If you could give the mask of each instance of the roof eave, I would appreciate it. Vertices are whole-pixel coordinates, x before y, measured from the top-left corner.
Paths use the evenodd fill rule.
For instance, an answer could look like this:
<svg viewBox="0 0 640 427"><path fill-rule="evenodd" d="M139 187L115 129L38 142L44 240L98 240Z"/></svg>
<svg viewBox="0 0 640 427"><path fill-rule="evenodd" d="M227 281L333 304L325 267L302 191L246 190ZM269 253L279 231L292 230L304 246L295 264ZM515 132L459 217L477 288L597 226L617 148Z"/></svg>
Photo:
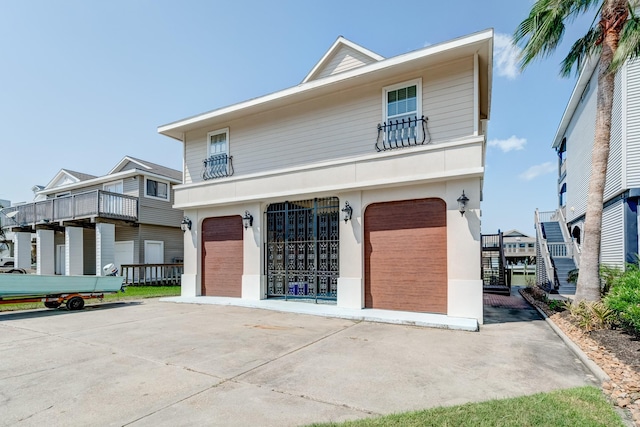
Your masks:
<svg viewBox="0 0 640 427"><path fill-rule="evenodd" d="M197 127L204 126L207 121L224 119L225 116L247 110L247 115L250 109L267 106L288 99L301 100L333 85L351 83L353 79L360 79L376 73L380 73L402 64L433 57L435 59L450 52L479 44L484 44L484 50L480 45L476 50L487 64L488 73L480 78L486 82L487 91L481 96L481 104L485 109L488 119L490 104L491 82L492 77L491 72L492 60L491 56L493 35L493 30L489 29L469 35L386 59L335 75L305 83L266 95L190 117L174 122L159 126L158 133L183 141L183 133Z"/></svg>

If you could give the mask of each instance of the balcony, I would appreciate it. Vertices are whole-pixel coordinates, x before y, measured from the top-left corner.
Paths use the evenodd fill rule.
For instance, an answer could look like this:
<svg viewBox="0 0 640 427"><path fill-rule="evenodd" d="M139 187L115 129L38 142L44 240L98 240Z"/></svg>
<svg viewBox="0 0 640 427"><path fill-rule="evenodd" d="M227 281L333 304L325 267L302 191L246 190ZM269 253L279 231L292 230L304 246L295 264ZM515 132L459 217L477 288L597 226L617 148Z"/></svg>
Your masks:
<svg viewBox="0 0 640 427"><path fill-rule="evenodd" d="M375 147L378 152L421 145L429 144L431 140L427 125L427 119L423 115L420 119L416 117L399 120L391 120L382 124L378 124L378 133Z"/></svg>
<svg viewBox="0 0 640 427"><path fill-rule="evenodd" d="M203 160L203 166L202 179L207 180L221 178L233 175L232 157L225 154L219 154L210 157Z"/></svg>
<svg viewBox="0 0 640 427"><path fill-rule="evenodd" d="M27 226L31 225L85 219L91 219L96 217L128 221L138 221L138 198L131 196L99 190L88 192L6 208L2 210L2 227L6 228Z"/></svg>

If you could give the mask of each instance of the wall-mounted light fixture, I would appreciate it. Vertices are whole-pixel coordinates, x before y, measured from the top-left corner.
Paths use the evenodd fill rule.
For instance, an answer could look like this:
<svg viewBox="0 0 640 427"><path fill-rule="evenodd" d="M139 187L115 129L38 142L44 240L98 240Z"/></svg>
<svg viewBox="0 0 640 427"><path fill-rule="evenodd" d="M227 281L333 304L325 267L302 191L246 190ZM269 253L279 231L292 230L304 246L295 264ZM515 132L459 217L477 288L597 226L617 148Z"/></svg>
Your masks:
<svg viewBox="0 0 640 427"><path fill-rule="evenodd" d="M253 222L253 216L247 211L245 211L245 213L242 219L243 220L244 228L247 229L248 229L248 227L252 226Z"/></svg>
<svg viewBox="0 0 640 427"><path fill-rule="evenodd" d="M191 230L192 225L192 221L186 216L184 216L183 220L182 220L180 225L183 232L187 232L185 231Z"/></svg>
<svg viewBox="0 0 640 427"><path fill-rule="evenodd" d="M343 218L346 224L352 218L352 214L353 210L348 201L345 201L345 206L341 211L344 213Z"/></svg>
<svg viewBox="0 0 640 427"><path fill-rule="evenodd" d="M459 210L461 214L462 217L466 211L466 206L469 199L465 194L463 189L462 195L457 199Z"/></svg>

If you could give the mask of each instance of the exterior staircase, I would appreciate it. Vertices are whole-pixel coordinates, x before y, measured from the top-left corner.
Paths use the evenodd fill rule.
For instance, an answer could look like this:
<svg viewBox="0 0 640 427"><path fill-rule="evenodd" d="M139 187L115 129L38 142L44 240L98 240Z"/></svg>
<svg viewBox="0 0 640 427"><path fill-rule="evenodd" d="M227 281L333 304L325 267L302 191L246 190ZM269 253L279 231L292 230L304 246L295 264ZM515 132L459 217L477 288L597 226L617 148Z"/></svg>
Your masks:
<svg viewBox="0 0 640 427"><path fill-rule="evenodd" d="M535 218L537 237L536 243L537 263L537 284L544 289L551 293L557 293L568 296L575 295L576 287L567 281L568 273L579 265L579 249L569 234L561 210L553 212L536 212Z"/></svg>

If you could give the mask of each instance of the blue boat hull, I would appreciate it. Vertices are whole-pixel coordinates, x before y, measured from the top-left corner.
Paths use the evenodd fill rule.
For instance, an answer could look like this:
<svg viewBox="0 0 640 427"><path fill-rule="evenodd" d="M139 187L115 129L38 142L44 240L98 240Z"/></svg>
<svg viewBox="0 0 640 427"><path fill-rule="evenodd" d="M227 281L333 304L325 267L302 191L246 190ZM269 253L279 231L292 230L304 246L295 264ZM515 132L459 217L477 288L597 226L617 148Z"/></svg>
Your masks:
<svg viewBox="0 0 640 427"><path fill-rule="evenodd" d="M123 278L118 276L54 276L27 274L0 274L0 298L23 297L30 297L78 293L92 293L115 292L119 291L122 287L123 283Z"/></svg>

